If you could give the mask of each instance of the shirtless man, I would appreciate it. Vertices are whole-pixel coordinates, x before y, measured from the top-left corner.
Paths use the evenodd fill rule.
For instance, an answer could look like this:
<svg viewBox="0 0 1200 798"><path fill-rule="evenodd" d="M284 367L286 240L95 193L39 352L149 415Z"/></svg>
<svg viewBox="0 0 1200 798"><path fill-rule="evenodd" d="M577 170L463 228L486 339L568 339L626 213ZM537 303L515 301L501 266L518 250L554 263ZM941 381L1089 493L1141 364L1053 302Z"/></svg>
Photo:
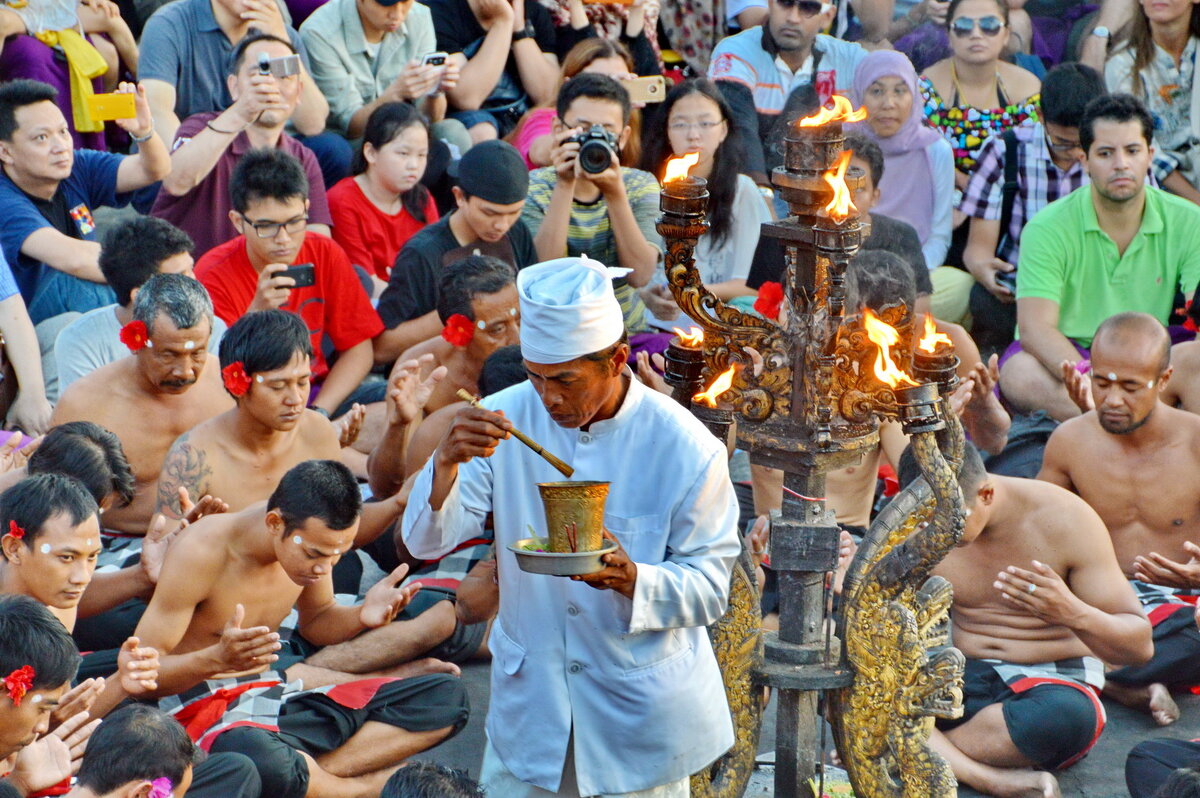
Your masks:
<svg viewBox="0 0 1200 798"><path fill-rule="evenodd" d="M1170 359L1174 372L1174 378L1162 388L1159 399L1168 405L1196 414L1200 414L1200 341L1189 341L1172 345Z"/></svg>
<svg viewBox="0 0 1200 798"><path fill-rule="evenodd" d="M57 474L41 474L26 478L0 495L0 549L4 553L0 565L0 592L29 596L46 605L69 632L74 628L80 601L91 580L101 546L97 504L84 486L75 479ZM117 659L117 682L91 710L97 717L109 711L127 696L144 694L155 687L157 656L153 649L140 647L136 636L124 641ZM79 692L94 697L104 686L104 680L99 678Z"/></svg>
<svg viewBox="0 0 1200 798"><path fill-rule="evenodd" d="M170 445L184 432L234 405L222 386L217 361L207 351L213 315L211 303L202 284L181 274L156 274L145 283L135 300L131 325L144 325L141 335L126 336L135 354L110 364L73 383L64 394L52 418L52 426L75 420L90 420L114 432L121 441L137 482L133 501L128 506L114 508L105 513L105 527L127 535L144 536L155 507L158 477Z"/></svg>
<svg viewBox="0 0 1200 798"><path fill-rule="evenodd" d="M457 391L461 389L477 396L480 371L489 355L498 349L518 342L520 321L514 270L510 264L491 256L473 255L446 266L439 279L438 316L443 325L442 335L409 348L399 357L400 362L415 359L430 353L434 358L422 371L423 378L439 365L447 368L446 376L434 389L424 407L426 414L458 401Z"/></svg>
<svg viewBox="0 0 1200 798"><path fill-rule="evenodd" d="M466 694L458 680L445 674L354 682L351 677L281 660L278 627L295 605L302 635L317 645L331 645L390 622L416 590L396 587L406 570L403 566L372 588L361 606L341 606L334 601L331 573L335 563L354 543L362 503L356 481L344 464L310 460L289 470L269 500L235 513L207 517L186 529L168 554L159 586L138 628L138 637L161 653L158 693L169 711L197 712L219 687L257 685L240 694L213 725L192 731L204 748L244 752L257 763L263 783L263 794L285 798L375 795L402 760L445 740L466 722ZM298 692L284 684L299 677L310 690ZM270 718L261 715L265 704L273 708ZM262 725L230 727L242 720ZM286 673L264 673L273 667ZM345 709L352 702L361 710Z"/></svg>
<svg viewBox="0 0 1200 798"><path fill-rule="evenodd" d="M1171 383L1170 340L1163 325L1147 314L1125 313L1108 318L1098 329L1091 354L1090 397L1095 410L1063 423L1049 438L1039 478L1076 492L1106 523L1119 564L1133 585L1154 627L1155 656L1144 668L1126 668L1108 673L1106 690L1118 701L1150 713L1160 726L1174 722L1180 714L1168 688L1200 684L1200 634L1192 620L1192 608L1175 597L1175 590L1200 587L1200 491L1191 477L1200 469L1200 416L1164 404L1159 398ZM1068 389L1075 394L1086 381L1072 369L1063 369Z"/></svg>
<svg viewBox="0 0 1200 798"><path fill-rule="evenodd" d="M341 450L335 425L319 413L306 409L311 379L311 335L300 316L278 309L245 314L227 331L220 345L222 373L227 373L226 386L238 406L205 422L178 438L168 454L159 481L158 513L179 518L179 495L220 495L230 511L240 511L269 497L285 473L306 460L339 459ZM431 613L396 622L384 630L368 633L349 645L355 649L341 657L338 645L315 655L314 664L349 673L369 673L413 660L443 641L453 629L453 608L448 605ZM404 508L401 496L365 505L355 546L367 545L392 525ZM419 667L457 673L457 669L443 663L425 662Z"/></svg>
<svg viewBox="0 0 1200 798"><path fill-rule="evenodd" d="M959 781L989 795L1047 798L1060 795L1055 778L1046 771L1067 767L1089 750L1102 731L1104 716L1098 693L1104 681L1103 662L1126 665L1146 662L1152 654L1150 626L1121 573L1102 522L1081 499L1060 488L1036 481L987 474L976 449L968 444L959 478L968 513L961 542L934 571L953 585L952 642L968 658L964 680L963 719L939 723L930 743L949 763ZM903 486L921 475L909 450L898 468Z"/></svg>

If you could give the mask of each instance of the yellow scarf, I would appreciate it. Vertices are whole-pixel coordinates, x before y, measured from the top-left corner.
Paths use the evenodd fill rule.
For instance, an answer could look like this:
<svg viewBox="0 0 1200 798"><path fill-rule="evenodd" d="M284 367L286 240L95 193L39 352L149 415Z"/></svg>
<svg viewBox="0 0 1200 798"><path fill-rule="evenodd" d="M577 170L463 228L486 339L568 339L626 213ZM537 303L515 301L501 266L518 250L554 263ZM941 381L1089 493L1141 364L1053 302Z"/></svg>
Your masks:
<svg viewBox="0 0 1200 798"><path fill-rule="evenodd" d="M94 120L91 115L88 101L93 95L92 79L106 73L108 66L103 57L79 32L71 28L59 31L45 31L34 36L49 47L60 46L65 53L69 69L71 98L75 127L78 132L101 132L104 128L103 122Z"/></svg>

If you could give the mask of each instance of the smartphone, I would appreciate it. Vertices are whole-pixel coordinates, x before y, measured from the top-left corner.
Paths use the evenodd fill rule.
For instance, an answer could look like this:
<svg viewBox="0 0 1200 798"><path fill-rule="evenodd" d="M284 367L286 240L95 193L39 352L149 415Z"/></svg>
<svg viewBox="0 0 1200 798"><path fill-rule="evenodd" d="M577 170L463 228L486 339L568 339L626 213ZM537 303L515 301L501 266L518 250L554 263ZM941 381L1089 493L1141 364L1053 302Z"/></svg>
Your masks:
<svg viewBox="0 0 1200 798"><path fill-rule="evenodd" d="M277 273L278 276L290 277L295 280L294 288L309 287L315 285L315 268L313 263L295 265L290 267Z"/></svg>
<svg viewBox="0 0 1200 798"><path fill-rule="evenodd" d="M440 51L427 54L422 59L422 64L441 67L445 66L448 56L449 55L445 52Z"/></svg>
<svg viewBox="0 0 1200 798"><path fill-rule="evenodd" d="M1007 288L1015 294L1017 281L1017 274L1014 270L1009 272L997 272L995 280L997 284Z"/></svg>
<svg viewBox="0 0 1200 798"><path fill-rule="evenodd" d="M259 73L264 75L271 74L278 79L299 75L301 67L301 62L298 54L292 54L271 59L266 53L259 53L258 64Z"/></svg>
<svg viewBox="0 0 1200 798"><path fill-rule="evenodd" d="M106 94L95 94L88 99L89 111L93 119L100 121L136 118L136 112L135 95L130 93L108 93Z"/></svg>
<svg viewBox="0 0 1200 798"><path fill-rule="evenodd" d="M658 103L664 100L666 93L666 83L663 75L639 77L620 82L628 92L631 102L638 103Z"/></svg>

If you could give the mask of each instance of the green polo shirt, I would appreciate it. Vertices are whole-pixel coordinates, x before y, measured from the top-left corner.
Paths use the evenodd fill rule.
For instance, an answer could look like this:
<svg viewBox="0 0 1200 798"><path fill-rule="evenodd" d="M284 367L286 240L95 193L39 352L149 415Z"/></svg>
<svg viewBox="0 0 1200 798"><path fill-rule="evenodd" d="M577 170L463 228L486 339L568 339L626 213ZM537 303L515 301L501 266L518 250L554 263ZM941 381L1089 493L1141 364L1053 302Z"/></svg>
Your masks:
<svg viewBox="0 0 1200 798"><path fill-rule="evenodd" d="M365 105L375 101L402 72L409 61L436 51L436 37L429 7L418 2L413 4L400 28L393 33L385 33L375 53L368 47L354 0L330 0L313 12L300 28L300 35L309 53L312 76L330 106L329 127L344 134L353 114Z"/></svg>
<svg viewBox="0 0 1200 798"><path fill-rule="evenodd" d="M1149 313L1165 324L1171 316L1177 289L1190 299L1200 279L1200 206L1156 188L1147 187L1142 225L1122 256L1115 243L1099 226L1088 184L1043 208L1027 224L1021 236L1017 298L1037 297L1059 303L1059 331L1086 348L1100 324L1115 313L1134 311Z"/></svg>

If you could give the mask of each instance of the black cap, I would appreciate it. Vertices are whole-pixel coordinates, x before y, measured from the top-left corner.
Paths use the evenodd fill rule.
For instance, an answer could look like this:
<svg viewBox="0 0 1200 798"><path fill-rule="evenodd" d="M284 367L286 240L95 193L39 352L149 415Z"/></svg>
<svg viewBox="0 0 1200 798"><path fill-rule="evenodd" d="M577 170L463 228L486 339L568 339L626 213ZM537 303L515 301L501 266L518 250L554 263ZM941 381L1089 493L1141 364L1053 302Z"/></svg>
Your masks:
<svg viewBox="0 0 1200 798"><path fill-rule="evenodd" d="M456 184L467 194L478 197L488 202L504 205L514 204L525 199L528 191L529 173L523 158L511 144L500 140L490 140L472 146L456 165L450 168Z"/></svg>

